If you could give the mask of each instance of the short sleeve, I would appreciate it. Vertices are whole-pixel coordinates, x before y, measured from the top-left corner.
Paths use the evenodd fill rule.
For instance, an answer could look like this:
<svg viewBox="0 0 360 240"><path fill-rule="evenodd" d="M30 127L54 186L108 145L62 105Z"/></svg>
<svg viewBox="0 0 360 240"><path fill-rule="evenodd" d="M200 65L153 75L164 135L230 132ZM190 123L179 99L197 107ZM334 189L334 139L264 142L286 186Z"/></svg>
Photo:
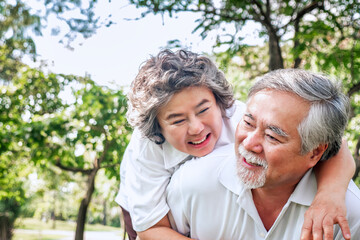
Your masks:
<svg viewBox="0 0 360 240"><path fill-rule="evenodd" d="M171 176L172 174L172 170L165 169L163 152L161 146L156 144L145 138L139 137L136 140L136 148L131 159L127 163L127 167L125 179L129 212L131 214L134 230L139 231L143 231L154 225L164 217L168 213L169 208L166 202L165 192Z"/></svg>

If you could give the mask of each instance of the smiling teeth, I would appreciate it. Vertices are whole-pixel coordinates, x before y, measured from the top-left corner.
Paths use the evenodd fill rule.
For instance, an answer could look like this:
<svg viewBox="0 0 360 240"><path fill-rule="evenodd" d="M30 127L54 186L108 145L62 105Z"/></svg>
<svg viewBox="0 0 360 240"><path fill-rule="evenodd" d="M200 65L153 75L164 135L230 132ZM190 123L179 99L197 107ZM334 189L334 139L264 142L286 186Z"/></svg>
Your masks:
<svg viewBox="0 0 360 240"><path fill-rule="evenodd" d="M238 151L239 153L244 159L247 163L254 166L258 166L262 167L266 169L268 168L268 164L267 164L266 160L260 158L245 149L243 145L240 144L238 148Z"/></svg>
<svg viewBox="0 0 360 240"><path fill-rule="evenodd" d="M262 165L252 161L250 161L246 159L244 160L249 164L257 166L262 166Z"/></svg>
<svg viewBox="0 0 360 240"><path fill-rule="evenodd" d="M202 140L194 142L191 143L197 145L200 144L206 140L206 135Z"/></svg>

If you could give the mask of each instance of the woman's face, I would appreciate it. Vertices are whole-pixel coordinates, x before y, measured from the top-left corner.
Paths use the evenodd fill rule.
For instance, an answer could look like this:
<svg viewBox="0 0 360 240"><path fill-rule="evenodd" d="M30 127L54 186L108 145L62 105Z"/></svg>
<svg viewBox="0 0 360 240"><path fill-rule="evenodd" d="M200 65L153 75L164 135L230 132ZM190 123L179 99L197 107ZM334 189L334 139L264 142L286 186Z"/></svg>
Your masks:
<svg viewBox="0 0 360 240"><path fill-rule="evenodd" d="M188 87L175 94L166 105L161 108L157 116L157 119L161 128L161 132L167 141L174 147L180 151L198 157L204 156L211 152L220 136L222 128L222 117L220 107L217 105L213 92L206 87Z"/></svg>

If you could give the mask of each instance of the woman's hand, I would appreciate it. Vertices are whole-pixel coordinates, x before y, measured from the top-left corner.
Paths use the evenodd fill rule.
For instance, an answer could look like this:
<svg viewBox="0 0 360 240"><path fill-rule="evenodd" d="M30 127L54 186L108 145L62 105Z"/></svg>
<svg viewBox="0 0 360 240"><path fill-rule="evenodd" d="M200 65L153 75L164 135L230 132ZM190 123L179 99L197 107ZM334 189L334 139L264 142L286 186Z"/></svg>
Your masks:
<svg viewBox="0 0 360 240"><path fill-rule="evenodd" d="M346 218L346 207L345 203L344 194L335 192L329 194L329 191L324 192L318 192L312 204L305 214L303 228L302 226L301 240L322 240L324 236L325 240L333 240L333 228L334 224L339 224L343 235L344 239L349 240L351 236L349 227L348 222Z"/></svg>

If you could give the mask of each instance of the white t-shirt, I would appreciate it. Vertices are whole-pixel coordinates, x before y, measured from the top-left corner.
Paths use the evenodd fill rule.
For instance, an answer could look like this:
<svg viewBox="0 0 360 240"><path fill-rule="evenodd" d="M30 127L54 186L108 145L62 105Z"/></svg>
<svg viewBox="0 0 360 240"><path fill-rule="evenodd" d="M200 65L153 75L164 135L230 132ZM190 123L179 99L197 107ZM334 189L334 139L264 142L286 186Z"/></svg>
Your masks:
<svg viewBox="0 0 360 240"><path fill-rule="evenodd" d="M121 165L120 174L121 178L120 189L115 201L131 213L134 230L139 231L143 231L154 225L164 217L169 211L165 196L166 188L172 175L180 165L193 157L185 153L179 151L166 142L160 145L158 145L146 138L142 137L139 131L135 129L130 142L125 152ZM221 135L215 146L215 149L233 142L236 128L245 110L245 104L237 100L232 107L226 110L226 117L223 118L223 125Z"/></svg>
<svg viewBox="0 0 360 240"><path fill-rule="evenodd" d="M236 160L233 143L226 146L218 148L203 158L195 158L183 164L173 175L167 189L167 199L170 210L170 220L174 229L183 235L202 240L213 240L220 239L225 240L248 239L255 240L266 239L280 240L278 239L291 240L300 239L301 229L303 224L305 212L311 204L316 194L317 184L315 176L310 169L298 184L269 231L265 229L253 202L251 190L245 188L236 174ZM352 239L360 239L360 191L354 183L350 182L346 196L346 204L348 211L347 218L349 222ZM337 224L334 228L334 239L343 239L340 228Z"/></svg>

